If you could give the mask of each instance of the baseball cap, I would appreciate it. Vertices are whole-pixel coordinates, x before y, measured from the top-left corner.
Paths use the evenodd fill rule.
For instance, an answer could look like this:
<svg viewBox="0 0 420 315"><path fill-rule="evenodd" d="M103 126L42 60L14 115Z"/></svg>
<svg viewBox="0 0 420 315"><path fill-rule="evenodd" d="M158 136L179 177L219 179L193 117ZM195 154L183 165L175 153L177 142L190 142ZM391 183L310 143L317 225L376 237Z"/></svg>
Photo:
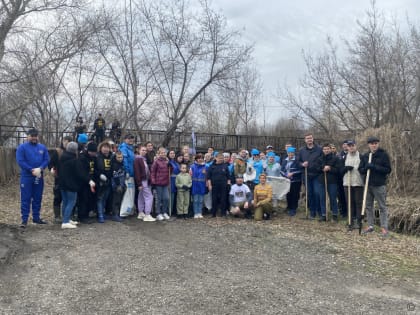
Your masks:
<svg viewBox="0 0 420 315"><path fill-rule="evenodd" d="M38 130L36 128L32 128L28 130L27 133L28 136L37 136L38 134Z"/></svg>

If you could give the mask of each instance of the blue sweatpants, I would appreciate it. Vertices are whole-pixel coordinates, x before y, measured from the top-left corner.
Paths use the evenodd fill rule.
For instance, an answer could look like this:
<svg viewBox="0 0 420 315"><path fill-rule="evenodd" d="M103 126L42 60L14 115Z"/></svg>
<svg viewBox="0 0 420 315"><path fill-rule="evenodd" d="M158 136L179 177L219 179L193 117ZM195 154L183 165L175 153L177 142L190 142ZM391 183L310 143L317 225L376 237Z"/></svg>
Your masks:
<svg viewBox="0 0 420 315"><path fill-rule="evenodd" d="M43 178L37 178L33 176L28 177L22 176L20 180L21 200L21 212L22 222L27 222L29 217L31 206L32 208L32 217L34 221L40 220L40 213L44 183Z"/></svg>

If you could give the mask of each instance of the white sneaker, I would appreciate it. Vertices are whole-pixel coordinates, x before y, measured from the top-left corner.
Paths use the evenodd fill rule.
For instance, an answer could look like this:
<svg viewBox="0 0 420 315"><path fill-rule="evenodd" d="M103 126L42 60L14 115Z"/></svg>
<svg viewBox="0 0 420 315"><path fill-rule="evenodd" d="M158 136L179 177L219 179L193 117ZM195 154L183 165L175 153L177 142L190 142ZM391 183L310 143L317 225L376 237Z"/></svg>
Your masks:
<svg viewBox="0 0 420 315"><path fill-rule="evenodd" d="M163 216L165 220L170 220L170 216L166 213L164 213Z"/></svg>
<svg viewBox="0 0 420 315"><path fill-rule="evenodd" d="M145 222L153 222L157 220L154 218L149 214L150 215L145 215L144 219L142 220Z"/></svg>
<svg viewBox="0 0 420 315"><path fill-rule="evenodd" d="M61 226L62 229L73 229L77 228L77 226L70 223L63 223Z"/></svg>
<svg viewBox="0 0 420 315"><path fill-rule="evenodd" d="M194 219L199 219L200 218L199 214L195 214L194 217Z"/></svg>
<svg viewBox="0 0 420 315"><path fill-rule="evenodd" d="M163 218L162 214L158 214L160 215L157 215L156 220L160 221L164 220L164 216Z"/></svg>
<svg viewBox="0 0 420 315"><path fill-rule="evenodd" d="M73 225L77 225L80 223L77 221L70 220L69 223Z"/></svg>
<svg viewBox="0 0 420 315"><path fill-rule="evenodd" d="M199 219L200 218L203 218L203 215L202 214L198 214Z"/></svg>
<svg viewBox="0 0 420 315"><path fill-rule="evenodd" d="M144 219L146 216L144 212L140 212L137 217L139 220L144 220Z"/></svg>

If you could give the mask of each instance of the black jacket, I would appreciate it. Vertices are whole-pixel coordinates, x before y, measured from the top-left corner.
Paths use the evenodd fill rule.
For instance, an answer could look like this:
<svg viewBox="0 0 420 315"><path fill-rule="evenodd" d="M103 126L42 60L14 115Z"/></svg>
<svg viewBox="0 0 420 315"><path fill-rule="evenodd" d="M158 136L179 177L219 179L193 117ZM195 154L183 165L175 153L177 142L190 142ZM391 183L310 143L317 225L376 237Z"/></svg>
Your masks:
<svg viewBox="0 0 420 315"><path fill-rule="evenodd" d="M390 158L386 151L378 147L378 150L372 155L372 159L371 163L374 165L374 169L371 169L368 186L381 186L386 185L387 177L391 170ZM366 167L368 163L369 157L369 152L360 157L361 159L359 167L359 172L363 175L367 175L367 169Z"/></svg>
<svg viewBox="0 0 420 315"><path fill-rule="evenodd" d="M89 175L87 171L83 168L82 164L75 154L70 152L64 151L61 156L59 160L58 166L58 170L60 175L59 180L59 185L62 190L76 192L80 190L85 184L89 183Z"/></svg>
<svg viewBox="0 0 420 315"><path fill-rule="evenodd" d="M307 175L309 179L313 178L317 176L318 176L318 171L317 166L316 164L319 158L323 156L322 148L314 143L314 147L310 149L306 146L300 149L297 158L296 158L300 165L301 167L303 162L308 161Z"/></svg>
<svg viewBox="0 0 420 315"><path fill-rule="evenodd" d="M326 172L327 182L329 184L337 184L339 175L341 170L341 166L342 160L338 157L332 153L326 155L323 154L315 163L315 167L316 169L318 181L323 184L325 184L324 179L324 172L323 170L324 166L329 166L331 167L330 171Z"/></svg>

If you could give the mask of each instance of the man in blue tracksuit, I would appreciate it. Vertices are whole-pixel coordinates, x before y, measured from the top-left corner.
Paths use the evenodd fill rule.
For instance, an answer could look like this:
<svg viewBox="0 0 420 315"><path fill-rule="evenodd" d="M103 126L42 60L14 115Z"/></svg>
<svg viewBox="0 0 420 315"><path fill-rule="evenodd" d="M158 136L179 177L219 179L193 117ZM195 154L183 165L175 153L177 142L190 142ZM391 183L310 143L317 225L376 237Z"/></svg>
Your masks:
<svg viewBox="0 0 420 315"><path fill-rule="evenodd" d="M38 131L32 127L27 133L28 141L22 144L17 148L16 155L17 162L21 169L20 185L21 191L21 216L22 220L21 227L25 228L27 224L31 207L32 205L32 218L34 223L39 224L45 224L47 223L40 218L40 211L44 186L43 171L48 165L49 159L48 151L45 145L38 143Z"/></svg>
<svg viewBox="0 0 420 315"><path fill-rule="evenodd" d="M133 148L135 137L131 134L127 134L124 138L124 142L120 144L119 148L118 148L122 153L124 158L123 161L125 170L128 175L129 173L129 177L134 177L134 161L135 157L134 150L134 146Z"/></svg>

